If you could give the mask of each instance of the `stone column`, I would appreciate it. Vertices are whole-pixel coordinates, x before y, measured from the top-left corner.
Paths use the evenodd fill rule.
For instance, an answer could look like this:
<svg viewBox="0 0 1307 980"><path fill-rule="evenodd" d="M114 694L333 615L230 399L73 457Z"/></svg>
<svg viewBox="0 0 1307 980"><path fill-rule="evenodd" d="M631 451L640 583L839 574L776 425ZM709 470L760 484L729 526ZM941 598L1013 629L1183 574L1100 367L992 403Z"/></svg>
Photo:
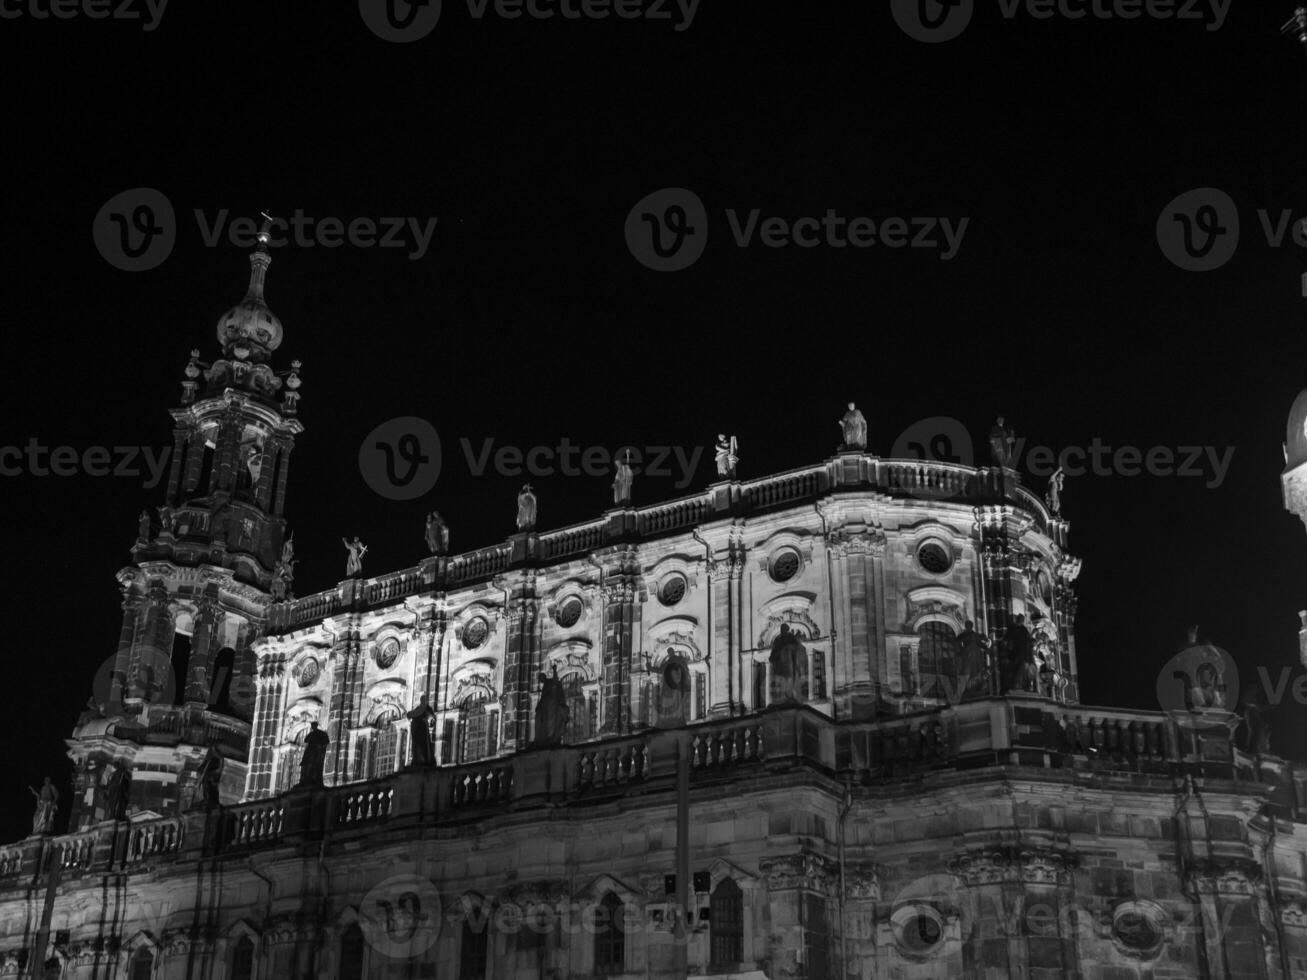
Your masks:
<svg viewBox="0 0 1307 980"><path fill-rule="evenodd" d="M150 588L149 600L145 610L145 624L132 648L128 682L132 697L140 701L156 702L175 693L183 679L172 677L171 655L175 628L174 613L167 591L162 585L157 584ZM151 683L156 689L146 692L146 684ZM147 667L150 673L144 673Z"/></svg>
<svg viewBox="0 0 1307 980"><path fill-rule="evenodd" d="M145 597L140 595L127 595L122 602L123 621L113 667L108 680L108 688L104 691L95 691L96 696L107 695L106 712L112 710L110 706L121 705L130 690L133 667L133 652L137 636L141 629L147 603Z"/></svg>
<svg viewBox="0 0 1307 980"><path fill-rule="evenodd" d="M289 472L289 460L293 445L287 439L279 445L277 457L278 465L273 509L275 516L283 515Z"/></svg>
<svg viewBox="0 0 1307 980"><path fill-rule="evenodd" d="M261 466L258 483L254 490L254 498L258 506L265 511L269 511L280 455L281 441L272 437L265 437L261 459Z"/></svg>
<svg viewBox="0 0 1307 980"><path fill-rule="evenodd" d="M236 468L239 464L238 454L243 425L239 404L232 403L228 408L220 424L216 445L214 465L215 478L211 483L210 490L232 491L236 485Z"/></svg>
<svg viewBox="0 0 1307 980"><path fill-rule="evenodd" d="M531 708L535 677L539 670L537 662L539 602L532 596L522 596L512 600L502 620L505 629L504 688L501 698L503 714L503 734L502 751L509 752L527 747L531 739Z"/></svg>
<svg viewBox="0 0 1307 980"><path fill-rule="evenodd" d="M771 946L761 955L772 962L772 976L803 977L807 980L840 976L838 961L840 938L838 919L838 865L810 851L763 859L758 866L767 883ZM821 950L804 949L808 934L823 938ZM825 958L826 967L823 971L814 961L818 955ZM816 921L819 913L825 921Z"/></svg>
<svg viewBox="0 0 1307 980"><path fill-rule="evenodd" d="M184 426L176 426L174 430L174 441L170 463L166 502L170 505L176 504L179 491L186 445L189 429Z"/></svg>
<svg viewBox="0 0 1307 980"><path fill-rule="evenodd" d="M260 659L256 681L256 698L249 756L250 764L247 773L246 795L251 798L261 798L271 794L273 787L276 743L284 708L285 674L285 654L279 650L268 650Z"/></svg>
<svg viewBox="0 0 1307 980"><path fill-rule="evenodd" d="M829 534L826 545L830 550L837 622L833 630L842 640L838 649L839 665L835 668L839 686L833 692L838 711L847 711L854 717L867 717L872 713L877 696L888 686L889 670L883 651L884 558L885 535L877 529L844 529Z"/></svg>
<svg viewBox="0 0 1307 980"><path fill-rule="evenodd" d="M218 681L213 675L213 665L216 654L217 638L225 614L210 597L201 601L195 618L183 700L188 704L207 705L211 691Z"/></svg>
<svg viewBox="0 0 1307 980"><path fill-rule="evenodd" d="M708 657L709 690L707 699L709 717L730 717L741 711L742 699L734 680L742 653L743 641L739 619L742 607L741 589L746 555L736 541L729 541L725 552L711 563L709 570L712 632Z"/></svg>
<svg viewBox="0 0 1307 980"><path fill-rule="evenodd" d="M202 470L206 445L205 437L200 429L196 428L190 431L185 464L185 472L182 490L184 495L194 494L198 489L202 475Z"/></svg>
<svg viewBox="0 0 1307 980"><path fill-rule="evenodd" d="M1188 873L1190 891L1197 893L1199 906L1196 941L1204 945L1207 965L1213 980L1271 976L1266 970L1266 954L1258 898L1258 888L1263 876L1261 866L1252 860L1235 858L1220 858L1197 861Z"/></svg>
<svg viewBox="0 0 1307 980"><path fill-rule="evenodd" d="M357 725L362 713L363 682L363 652L356 619L350 616L350 621L338 634L330 656L332 673L331 696L327 722L323 727L330 740L324 767L324 783L328 786L338 785L348 779L349 745L349 733Z"/></svg>
<svg viewBox="0 0 1307 980"><path fill-rule="evenodd" d="M630 708L628 688L631 654L635 585L623 576L604 585L604 603L602 649L602 663L600 685L601 713L600 734L621 734L629 729Z"/></svg>

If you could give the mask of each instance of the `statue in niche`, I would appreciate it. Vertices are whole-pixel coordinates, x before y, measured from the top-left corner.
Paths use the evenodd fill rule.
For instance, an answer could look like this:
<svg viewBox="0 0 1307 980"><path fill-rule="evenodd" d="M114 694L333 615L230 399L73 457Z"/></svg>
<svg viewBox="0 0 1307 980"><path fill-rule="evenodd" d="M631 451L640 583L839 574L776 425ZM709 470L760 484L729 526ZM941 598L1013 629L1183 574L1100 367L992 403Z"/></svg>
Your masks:
<svg viewBox="0 0 1307 980"><path fill-rule="evenodd" d="M807 662L806 651L798 634L793 632L788 623L782 623L772 644L769 659L771 671L771 703L798 703L806 700L806 666Z"/></svg>
<svg viewBox="0 0 1307 980"><path fill-rule="evenodd" d="M252 442L245 444L242 448L246 468L249 475L252 488L257 488L259 482L262 466L262 447Z"/></svg>
<svg viewBox="0 0 1307 980"><path fill-rule="evenodd" d="M843 434L843 448L865 450L867 446L867 422L862 413L855 408L855 403L849 402L847 411L839 423Z"/></svg>
<svg viewBox="0 0 1307 980"><path fill-rule="evenodd" d="M692 695L692 675L686 663L677 654L669 652L662 668L658 697L658 709L657 728L678 728L687 724L690 719L690 707Z"/></svg>
<svg viewBox="0 0 1307 980"><path fill-rule="evenodd" d="M542 672L537 675L540 685L540 691L535 713L536 726L533 747L554 747L562 744L570 716L570 711L566 703L566 695L554 665L551 677Z"/></svg>
<svg viewBox="0 0 1307 980"><path fill-rule="evenodd" d="M140 513L138 520L138 538L143 541L149 541L151 536L151 519L148 511L143 509Z"/></svg>
<svg viewBox="0 0 1307 980"><path fill-rule="evenodd" d="M1008 667L1005 690L1038 693L1038 672L1034 652L1033 640L1029 631L1024 622L1024 615L1019 614L1014 617L1012 626L1007 630L1006 638L1008 657Z"/></svg>
<svg viewBox="0 0 1307 980"><path fill-rule="evenodd" d="M988 690L988 653L989 641L975 630L973 621L967 620L964 625L964 631L957 637L958 654L956 660L956 681L955 690L958 697L983 696Z"/></svg>
<svg viewBox="0 0 1307 980"><path fill-rule="evenodd" d="M310 723L310 730L305 737L300 766L300 780L296 787L309 787L320 788L324 786L323 771L326 751L330 741L326 733L320 730L318 723L315 721Z"/></svg>
<svg viewBox="0 0 1307 980"><path fill-rule="evenodd" d="M406 714L410 722L410 741L412 748L412 764L416 766L426 766L433 765L435 761L430 737L431 719L435 717L435 710L429 705L429 696L423 693L417 706Z"/></svg>

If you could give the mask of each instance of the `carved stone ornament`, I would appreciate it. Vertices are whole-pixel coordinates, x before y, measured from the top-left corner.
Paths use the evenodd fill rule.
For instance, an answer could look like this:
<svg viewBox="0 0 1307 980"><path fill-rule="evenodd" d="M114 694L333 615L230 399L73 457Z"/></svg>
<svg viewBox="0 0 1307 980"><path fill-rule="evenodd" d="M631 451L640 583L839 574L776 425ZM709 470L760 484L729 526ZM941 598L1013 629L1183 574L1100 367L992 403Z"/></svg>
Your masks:
<svg viewBox="0 0 1307 980"><path fill-rule="evenodd" d="M848 891L848 896L853 899L879 901L881 897L879 874L877 867L873 864L859 864L846 867L846 884Z"/></svg>
<svg viewBox="0 0 1307 980"><path fill-rule="evenodd" d="M1227 859L1210 859L1197 862L1189 869L1188 876L1191 886L1204 893L1226 895L1254 895L1256 883L1260 881L1263 873L1260 865L1248 859L1231 858Z"/></svg>
<svg viewBox="0 0 1307 980"><path fill-rule="evenodd" d="M878 528L869 528L858 530L843 528L831 533L827 538L828 548L838 557L845 557L857 555L883 556L887 540L884 531Z"/></svg>
<svg viewBox="0 0 1307 980"><path fill-rule="evenodd" d="M771 890L800 889L833 894L838 887L839 875L838 864L810 851L766 859L760 862L759 869Z"/></svg>

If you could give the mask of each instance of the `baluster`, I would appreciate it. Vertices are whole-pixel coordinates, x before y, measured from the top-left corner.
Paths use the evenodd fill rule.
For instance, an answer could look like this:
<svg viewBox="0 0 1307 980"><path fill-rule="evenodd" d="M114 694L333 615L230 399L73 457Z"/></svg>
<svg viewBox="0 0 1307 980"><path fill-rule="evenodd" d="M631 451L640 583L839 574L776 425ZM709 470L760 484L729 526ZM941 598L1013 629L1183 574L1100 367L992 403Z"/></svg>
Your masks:
<svg viewBox="0 0 1307 980"><path fill-rule="evenodd" d="M1118 719L1109 719L1107 726L1107 742L1109 751L1114 759L1118 759L1122 756L1121 721Z"/></svg>
<svg viewBox="0 0 1307 980"><path fill-rule="evenodd" d="M1147 746L1149 755L1154 759L1159 758L1162 754L1162 727L1160 723L1151 723L1146 726Z"/></svg>
<svg viewBox="0 0 1307 980"><path fill-rule="evenodd" d="M696 734L693 738L692 743L692 749L691 766L696 769L702 765L701 758L702 737Z"/></svg>
<svg viewBox="0 0 1307 980"><path fill-rule="evenodd" d="M1142 756L1146 751L1146 738L1142 723L1137 721L1130 724L1131 739L1130 737L1131 752L1132 756L1137 757Z"/></svg>
<svg viewBox="0 0 1307 980"><path fill-rule="evenodd" d="M1103 750L1106 740L1102 718L1093 718L1090 722L1093 747L1100 752Z"/></svg>

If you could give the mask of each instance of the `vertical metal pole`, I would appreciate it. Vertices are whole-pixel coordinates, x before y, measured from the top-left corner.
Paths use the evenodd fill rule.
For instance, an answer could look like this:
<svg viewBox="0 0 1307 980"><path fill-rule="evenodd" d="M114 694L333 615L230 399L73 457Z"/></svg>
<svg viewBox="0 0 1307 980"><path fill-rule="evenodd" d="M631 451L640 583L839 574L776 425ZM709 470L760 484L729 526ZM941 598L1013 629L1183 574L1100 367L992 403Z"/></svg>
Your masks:
<svg viewBox="0 0 1307 980"><path fill-rule="evenodd" d="M678 976L688 977L688 918L690 911L689 805L690 737L684 733L679 741L679 751L677 781L676 851L676 900L678 905L675 929L675 963Z"/></svg>

